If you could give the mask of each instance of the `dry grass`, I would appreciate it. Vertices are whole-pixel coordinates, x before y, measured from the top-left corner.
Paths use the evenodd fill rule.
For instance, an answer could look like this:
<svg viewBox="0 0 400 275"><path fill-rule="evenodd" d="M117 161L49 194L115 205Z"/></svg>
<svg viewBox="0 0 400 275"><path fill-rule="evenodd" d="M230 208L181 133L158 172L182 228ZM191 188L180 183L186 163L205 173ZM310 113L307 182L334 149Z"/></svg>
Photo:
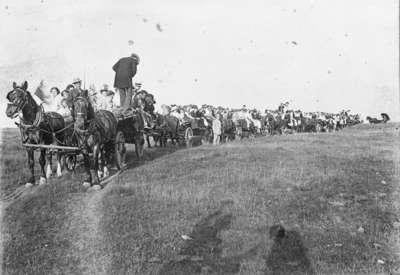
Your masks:
<svg viewBox="0 0 400 275"><path fill-rule="evenodd" d="M307 252L307 256L316 274L373 274L394 272L399 267L399 229L396 225L399 210L398 165L398 132L396 124L368 126L362 125L332 134L308 134L261 138L228 144L219 147L205 146L182 150L168 149L151 150L143 162L132 162L129 169L101 192L101 199L98 205L99 220L96 231L97 240L102 240L101 245L87 248L91 257L104 259L104 267L92 270L103 270L103 274L153 274L178 258L179 250L186 244L181 235L190 233L197 222L217 210L232 214L232 219L229 228L218 233L221 239L222 257L232 259L240 266L239 274L271 274L271 267L266 266L266 258L270 255L273 242L268 235L270 225L281 223L289 230L298 233ZM78 208L70 207L88 200L94 195L82 193L76 176L67 175L64 181L55 181L38 192L15 202L5 209L6 238L3 270L10 273L19 272L32 274L57 273L90 273L90 269L79 269L86 258L73 251L79 238L70 235L77 230L70 212ZM16 170L3 165L12 162L25 163L22 152L17 145L2 143L8 148L2 152L19 152L15 154L3 156L2 190L12 190L17 183Z"/></svg>

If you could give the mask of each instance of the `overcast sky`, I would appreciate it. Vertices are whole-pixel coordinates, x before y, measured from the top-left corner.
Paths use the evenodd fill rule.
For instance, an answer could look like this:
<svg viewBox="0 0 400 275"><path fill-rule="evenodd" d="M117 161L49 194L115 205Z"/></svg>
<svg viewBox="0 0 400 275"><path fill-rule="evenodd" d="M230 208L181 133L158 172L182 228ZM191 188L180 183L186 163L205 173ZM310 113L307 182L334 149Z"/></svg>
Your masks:
<svg viewBox="0 0 400 275"><path fill-rule="evenodd" d="M143 88L155 94L158 103L199 104L206 103L231 107L237 107L244 104L262 109L276 108L281 101L291 101L292 106L308 111L337 111L348 109L367 115L376 115L385 111L398 119L399 98L398 29L398 0L278 0L242 1L226 0L110 1L88 0L73 1L59 0L0 0L0 80L2 112L0 122L4 125L11 125L11 120L4 115L5 96L11 87L12 81L28 80L32 92L42 78L50 84L63 88L75 77L85 78L87 87L93 82L98 88L104 83L113 84L114 75L111 67L120 58L134 52L140 56L141 60L135 80L143 83Z"/></svg>

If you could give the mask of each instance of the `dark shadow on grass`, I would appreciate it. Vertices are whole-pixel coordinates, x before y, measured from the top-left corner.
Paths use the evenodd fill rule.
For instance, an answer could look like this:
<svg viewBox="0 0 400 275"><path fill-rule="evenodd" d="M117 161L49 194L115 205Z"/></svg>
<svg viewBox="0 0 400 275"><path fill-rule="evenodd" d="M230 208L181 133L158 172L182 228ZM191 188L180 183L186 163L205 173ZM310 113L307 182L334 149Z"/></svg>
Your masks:
<svg viewBox="0 0 400 275"><path fill-rule="evenodd" d="M270 237L273 241L272 247L266 258L266 265L267 269L265 274L277 275L298 274L310 275L315 273L311 266L306 247L303 244L302 238L298 232L292 230L286 231L281 225L275 225L270 228Z"/></svg>
<svg viewBox="0 0 400 275"><path fill-rule="evenodd" d="M164 264L159 271L158 274L198 274L205 272L208 274L234 274L239 272L242 259L256 253L256 248L252 249L245 253L230 257L222 257L222 239L218 238L218 233L229 228L232 218L232 214L225 214L221 211L217 211L204 218L195 225L189 237L190 239L186 240L178 253L179 259L172 260Z"/></svg>

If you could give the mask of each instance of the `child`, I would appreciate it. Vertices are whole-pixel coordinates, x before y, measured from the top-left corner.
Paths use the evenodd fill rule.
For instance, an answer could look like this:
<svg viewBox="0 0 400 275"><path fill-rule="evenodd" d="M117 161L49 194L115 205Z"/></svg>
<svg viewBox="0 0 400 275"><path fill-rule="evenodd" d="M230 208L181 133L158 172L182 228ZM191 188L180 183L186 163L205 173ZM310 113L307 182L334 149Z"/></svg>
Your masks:
<svg viewBox="0 0 400 275"><path fill-rule="evenodd" d="M219 114L217 114L217 117L213 120L212 124L213 136L214 134L213 141L213 145L217 145L220 143L221 133L222 135L222 130L221 115Z"/></svg>

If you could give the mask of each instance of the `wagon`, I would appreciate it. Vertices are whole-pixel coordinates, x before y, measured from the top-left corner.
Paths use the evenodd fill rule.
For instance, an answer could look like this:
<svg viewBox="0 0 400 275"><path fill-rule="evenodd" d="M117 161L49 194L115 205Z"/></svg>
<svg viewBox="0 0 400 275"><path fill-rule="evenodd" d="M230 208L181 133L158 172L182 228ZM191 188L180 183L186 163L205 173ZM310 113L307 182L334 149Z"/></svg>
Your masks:
<svg viewBox="0 0 400 275"><path fill-rule="evenodd" d="M178 133L179 137L186 142L186 145L190 147L192 144L192 140L196 139L201 139L201 140L203 144L212 142L212 135L213 137L212 129L211 125L205 125L203 120L202 119L194 118L183 123L180 127Z"/></svg>
<svg viewBox="0 0 400 275"><path fill-rule="evenodd" d="M117 127L117 131L115 139L115 162L118 169L124 168L122 167L125 166L126 156L126 144L135 144L135 152L137 157L140 158L143 156L144 141L144 135L143 122L139 112L132 109L117 109L112 112L116 118L118 122Z"/></svg>

